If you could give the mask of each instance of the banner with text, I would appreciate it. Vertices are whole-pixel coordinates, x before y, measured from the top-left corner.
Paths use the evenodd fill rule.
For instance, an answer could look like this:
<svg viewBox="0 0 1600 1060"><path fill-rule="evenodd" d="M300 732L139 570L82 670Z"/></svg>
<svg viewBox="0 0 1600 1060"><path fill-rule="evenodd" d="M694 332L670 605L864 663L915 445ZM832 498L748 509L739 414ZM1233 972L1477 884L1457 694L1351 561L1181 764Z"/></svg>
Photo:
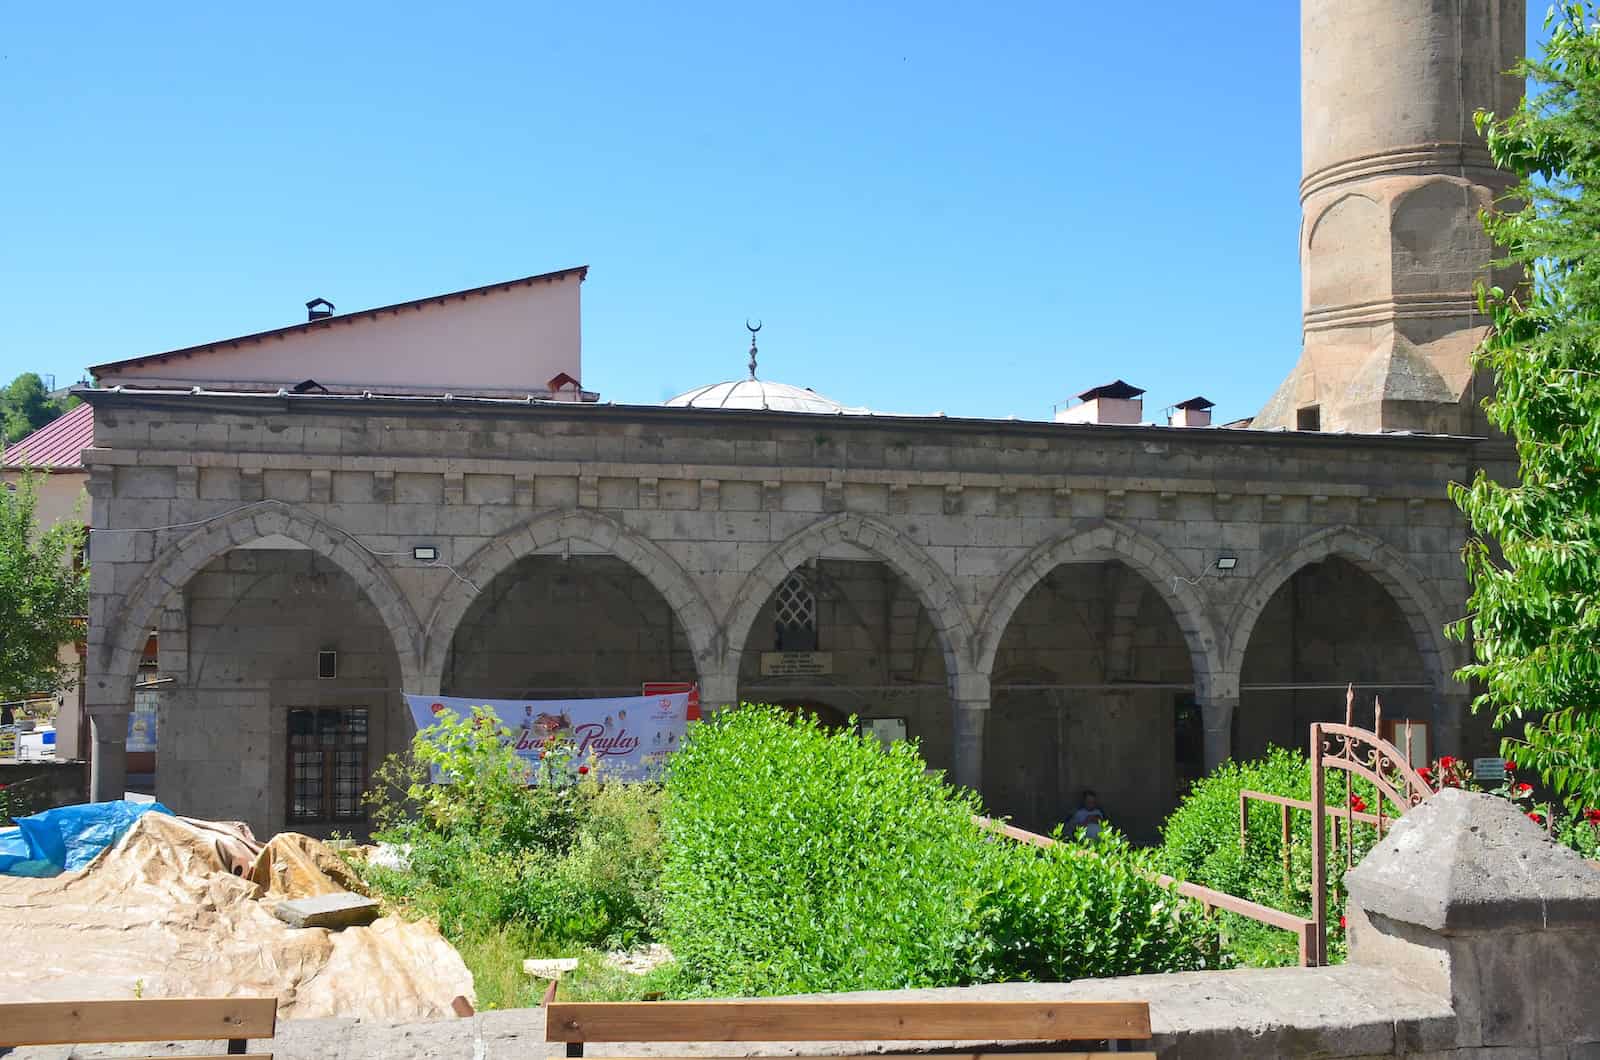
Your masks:
<svg viewBox="0 0 1600 1060"><path fill-rule="evenodd" d="M594 758L602 779L623 780L658 779L667 754L680 748L686 731L689 694L677 693L623 698L533 701L406 695L408 705L419 730L433 724L437 715L449 710L466 719L480 706L491 709L510 732L517 753L532 767L537 764L540 750L551 736L572 743L578 763Z"/></svg>

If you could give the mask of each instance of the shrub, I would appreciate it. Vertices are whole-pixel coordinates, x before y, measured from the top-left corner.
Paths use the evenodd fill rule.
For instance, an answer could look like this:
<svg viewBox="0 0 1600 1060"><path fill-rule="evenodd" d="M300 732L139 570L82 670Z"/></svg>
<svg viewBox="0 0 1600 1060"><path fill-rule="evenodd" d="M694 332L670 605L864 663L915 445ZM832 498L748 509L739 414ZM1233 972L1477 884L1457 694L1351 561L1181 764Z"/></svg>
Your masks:
<svg viewBox="0 0 1600 1060"><path fill-rule="evenodd" d="M578 775L565 748L552 744L539 766L542 784L530 785L527 765L516 755L492 712L481 710L468 720L449 715L416 735L409 754L388 758L377 773L378 786L369 796L379 828L376 838L410 851L405 871L367 867L367 881L385 897L436 918L452 942L504 934L506 929L548 945L630 945L655 938L660 921L658 817L662 795L659 786L646 784L605 785L591 768ZM430 783L435 772L448 783Z"/></svg>
<svg viewBox="0 0 1600 1060"><path fill-rule="evenodd" d="M1291 838L1288 876L1285 880L1280 817L1276 807L1253 802L1248 809L1245 850L1239 850L1239 793L1246 789L1308 801L1311 791L1309 760L1301 752L1274 747L1264 758L1248 762L1227 761L1198 783L1163 825L1160 862L1176 877L1298 915L1312 915L1311 813L1301 810L1290 810ZM1233 949L1246 964L1285 965L1297 961L1297 943L1290 934L1232 914L1222 914L1222 923ZM1343 850L1335 850L1330 834L1327 874L1329 924L1339 924L1344 908L1342 881L1346 868ZM1352 838L1353 857L1357 862L1377 842L1376 828L1358 824ZM1377 796L1372 784L1358 779L1351 788L1358 808L1376 808ZM1347 797L1343 778L1329 772L1326 793L1329 805L1342 805ZM1334 928L1329 935L1329 959L1341 960L1344 952L1343 934Z"/></svg>
<svg viewBox="0 0 1600 1060"><path fill-rule="evenodd" d="M997 839L984 859L988 885L981 906L978 950L964 971L969 982L1024 980L1050 982L1161 971L1198 970L1232 963L1218 949L1216 924L1196 905L1155 882L1157 871L1153 854L1131 849L1120 835L1108 832L1087 846L1061 842L1047 850Z"/></svg>
<svg viewBox="0 0 1600 1060"><path fill-rule="evenodd" d="M1203 967L1212 959L1200 910L1142 875L1148 863L1114 838L1088 851L1064 845L1046 853L982 832L971 822L977 798L928 774L914 744L898 743L885 750L876 739L849 731L827 732L814 719L797 719L772 708L746 707L697 726L668 767L663 882L666 933L687 991L704 995L753 995L954 985L973 982L1126 974Z"/></svg>
<svg viewBox="0 0 1600 1060"><path fill-rule="evenodd" d="M970 823L977 801L924 774L925 765L911 744L899 743L885 751L875 738L846 731L829 734L812 718L791 719L773 708L744 708L699 724L667 766L664 875L666 939L684 972L706 994L751 995L928 986L950 982L983 887L975 872L980 836Z"/></svg>

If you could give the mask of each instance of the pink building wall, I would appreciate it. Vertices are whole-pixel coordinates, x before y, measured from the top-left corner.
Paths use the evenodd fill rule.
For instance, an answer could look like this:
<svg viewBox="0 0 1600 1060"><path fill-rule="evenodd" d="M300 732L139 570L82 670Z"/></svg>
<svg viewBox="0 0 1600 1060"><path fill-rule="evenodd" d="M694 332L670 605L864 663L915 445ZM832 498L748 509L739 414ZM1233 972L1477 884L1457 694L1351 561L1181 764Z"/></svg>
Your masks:
<svg viewBox="0 0 1600 1060"><path fill-rule="evenodd" d="M582 381L580 291L585 269L576 269L379 309L348 313L272 332L98 366L93 371L100 386L204 386L214 389L279 389L311 379L333 391L516 396L547 396L548 381L562 373Z"/></svg>

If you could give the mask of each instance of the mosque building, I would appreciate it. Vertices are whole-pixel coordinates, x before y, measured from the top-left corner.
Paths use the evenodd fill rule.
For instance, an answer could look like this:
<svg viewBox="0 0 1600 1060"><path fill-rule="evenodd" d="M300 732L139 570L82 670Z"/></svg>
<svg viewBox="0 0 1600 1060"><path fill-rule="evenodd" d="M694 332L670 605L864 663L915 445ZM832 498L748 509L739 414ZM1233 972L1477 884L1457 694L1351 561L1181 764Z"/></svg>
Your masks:
<svg viewBox="0 0 1600 1060"><path fill-rule="evenodd" d="M1506 441L1489 437L1469 356L1485 329L1470 294L1493 258L1475 215L1504 188L1469 120L1480 105L1507 112L1522 86L1504 75L1523 47L1524 0L1304 0L1304 349L1283 384L1250 424L1213 425L1205 398L1180 402L1165 422L1149 423L1138 386L1105 378L1050 422L883 414L768 378L752 331L749 369L654 406L608 404L581 383L580 267L349 314L317 299L293 326L95 367L93 445L82 454L95 513L87 677L95 798L123 792L134 685L162 677L155 794L175 811L247 820L256 830L364 831L363 791L383 754L403 748L413 730L401 693L533 699L635 694L649 682L695 683L705 708L761 700L919 740L926 760L1028 827L1049 828L1092 787L1124 830L1147 839L1190 782L1226 758L1304 744L1310 721L1342 715L1345 683L1357 683L1364 722L1375 694L1421 755L1490 753L1495 743L1453 673L1468 651L1442 634L1468 594L1458 555L1467 531L1445 484L1511 465Z"/></svg>

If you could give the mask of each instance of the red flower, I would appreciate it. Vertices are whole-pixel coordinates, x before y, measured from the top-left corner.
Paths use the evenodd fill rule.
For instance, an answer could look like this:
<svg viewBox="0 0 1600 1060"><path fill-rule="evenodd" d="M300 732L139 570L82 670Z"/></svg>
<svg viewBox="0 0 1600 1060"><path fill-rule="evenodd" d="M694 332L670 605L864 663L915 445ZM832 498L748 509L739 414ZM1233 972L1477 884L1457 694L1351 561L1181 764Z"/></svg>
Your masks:
<svg viewBox="0 0 1600 1060"><path fill-rule="evenodd" d="M1596 826L1600 826L1600 809L1590 808L1585 811L1584 816L1587 823Z"/></svg>
<svg viewBox="0 0 1600 1060"><path fill-rule="evenodd" d="M1535 823L1540 825L1544 824L1544 818L1539 812L1529 812L1526 816Z"/></svg>
<svg viewBox="0 0 1600 1060"><path fill-rule="evenodd" d="M1347 920L1345 915L1341 915L1339 919L1339 927L1342 931L1347 929Z"/></svg>
<svg viewBox="0 0 1600 1060"><path fill-rule="evenodd" d="M1516 786L1517 794L1525 795L1533 791L1530 783L1522 783Z"/></svg>
<svg viewBox="0 0 1600 1060"><path fill-rule="evenodd" d="M578 767L577 771L580 775L589 773L589 766L583 765Z"/></svg>
<svg viewBox="0 0 1600 1060"><path fill-rule="evenodd" d="M1432 783L1432 770L1428 767L1424 766L1417 769L1418 776L1426 782Z"/></svg>
<svg viewBox="0 0 1600 1060"><path fill-rule="evenodd" d="M1516 769L1516 765L1514 761L1508 759L1504 761L1504 768L1507 773L1513 773Z"/></svg>
<svg viewBox="0 0 1600 1060"><path fill-rule="evenodd" d="M1350 796L1350 805L1353 810L1359 813L1365 811L1367 807L1363 799L1357 795Z"/></svg>
<svg viewBox="0 0 1600 1060"><path fill-rule="evenodd" d="M1442 756L1439 762L1440 767L1446 770L1450 770L1455 766L1456 760L1451 756Z"/></svg>

